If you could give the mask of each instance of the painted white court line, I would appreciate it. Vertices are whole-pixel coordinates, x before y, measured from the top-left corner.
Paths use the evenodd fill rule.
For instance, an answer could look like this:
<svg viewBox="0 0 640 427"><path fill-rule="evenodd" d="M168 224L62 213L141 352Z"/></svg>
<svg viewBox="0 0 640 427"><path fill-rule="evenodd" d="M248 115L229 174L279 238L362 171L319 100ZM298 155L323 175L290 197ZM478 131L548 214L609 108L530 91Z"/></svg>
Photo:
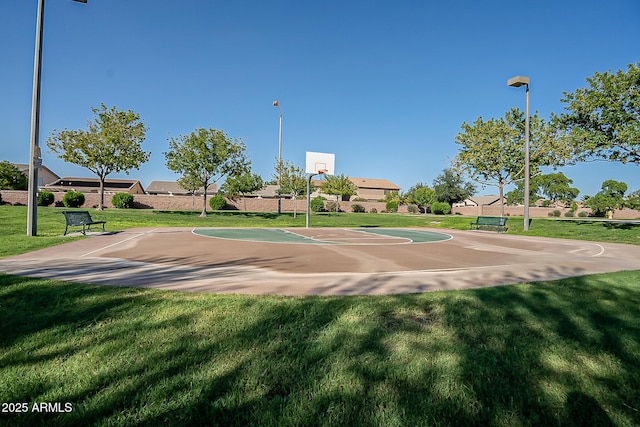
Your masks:
<svg viewBox="0 0 640 427"><path fill-rule="evenodd" d="M128 238L114 243L94 250L90 252L80 255L79 258L89 256L97 252L99 252L110 248L121 244L130 240L132 240L138 238L143 235L152 233L157 230L160 230L157 228L145 232L143 233L139 233Z"/></svg>
<svg viewBox="0 0 640 427"><path fill-rule="evenodd" d="M588 256L592 257L596 257L600 256L605 253L605 249L602 245L595 243L592 244L600 248L600 250L598 253L591 255ZM576 253L588 250L586 246L584 247L583 247L570 251L570 253L574 254L578 254Z"/></svg>

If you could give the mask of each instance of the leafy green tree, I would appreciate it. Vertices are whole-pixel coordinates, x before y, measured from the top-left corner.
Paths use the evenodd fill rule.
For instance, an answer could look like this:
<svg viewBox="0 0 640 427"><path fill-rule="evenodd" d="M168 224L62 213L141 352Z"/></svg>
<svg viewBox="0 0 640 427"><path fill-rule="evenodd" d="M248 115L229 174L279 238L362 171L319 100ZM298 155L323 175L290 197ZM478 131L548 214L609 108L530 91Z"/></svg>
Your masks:
<svg viewBox="0 0 640 427"><path fill-rule="evenodd" d="M264 188L264 183L261 177L257 174L251 173L248 169L240 174L228 176L221 187L221 191L231 197L239 195L243 197L244 209L246 212L246 195L260 190Z"/></svg>
<svg viewBox="0 0 640 427"><path fill-rule="evenodd" d="M86 168L98 176L100 182L98 211L104 207L104 182L107 176L115 172L124 172L128 174L131 169L139 169L140 165L149 160L150 152L143 151L141 145L145 138L147 129L137 113L130 110L122 112L115 107L108 108L102 103L99 108L91 108L95 116L93 120L88 122L87 130L71 130L53 131L46 143L49 149L63 160Z"/></svg>
<svg viewBox="0 0 640 427"><path fill-rule="evenodd" d="M520 205L524 203L524 181L518 181L515 188L505 194L507 204L512 205ZM538 185L535 178L530 180L530 185L529 192L530 194L529 201L532 206L540 198Z"/></svg>
<svg viewBox="0 0 640 427"><path fill-rule="evenodd" d="M339 210L339 201L343 198L349 198L358 193L358 188L348 177L343 174L334 176L327 175L325 181L321 185L320 189L323 193L336 196L337 209Z"/></svg>
<svg viewBox="0 0 640 427"><path fill-rule="evenodd" d="M524 179L524 160L525 120L524 113L513 107L503 118L484 120L480 117L471 125L463 123L461 132L455 137L455 141L459 146L457 155L454 161L454 167L459 171L468 175L473 180L483 185L496 186L499 190L500 200L504 201L504 186ZM530 119L530 177L539 174L541 166L559 166L569 159L571 153L556 136L552 127L541 118L537 112ZM501 203L501 215L504 215L504 203Z"/></svg>
<svg viewBox="0 0 640 427"><path fill-rule="evenodd" d="M435 192L437 201L448 203L451 207L453 203L463 201L475 193L476 187L471 183L465 182L461 174L450 168L445 168L441 174L434 179L433 184L433 188Z"/></svg>
<svg viewBox="0 0 640 427"><path fill-rule="evenodd" d="M569 203L575 200L579 193L579 189L570 186L574 182L561 172L557 173L545 174L535 177L535 181L542 195L555 203L559 201Z"/></svg>
<svg viewBox="0 0 640 427"><path fill-rule="evenodd" d="M0 161L0 189L11 190L28 190L28 177L13 164L7 161Z"/></svg>
<svg viewBox="0 0 640 427"><path fill-rule="evenodd" d="M625 207L629 207L627 208L632 209L640 210L640 190L636 190L628 195L626 200L624 203Z"/></svg>
<svg viewBox="0 0 640 427"><path fill-rule="evenodd" d="M588 198L585 202L586 206L591 208L594 216L604 217L605 216L612 216L614 210L623 207L624 203L624 195L627 189L627 185L626 183L613 180L605 180L602 185L600 192L593 196Z"/></svg>
<svg viewBox="0 0 640 427"><path fill-rule="evenodd" d="M437 201L436 197L435 190L431 189L428 185L421 182L419 182L408 189L404 196L404 201L409 204L414 204L424 209L425 214L427 209L433 202Z"/></svg>
<svg viewBox="0 0 640 427"><path fill-rule="evenodd" d="M207 217L207 191L208 187L227 175L238 175L249 170L249 163L245 156L246 146L241 140L228 137L222 130L199 128L189 134L169 139L170 151L164 153L168 169L183 175L177 181L184 189L203 188L203 204L201 216Z"/></svg>
<svg viewBox="0 0 640 427"><path fill-rule="evenodd" d="M566 112L555 118L554 123L564 134L572 147L577 160L606 160L640 164L640 63L628 65L627 72L619 70L615 73L607 71L603 73L597 72L587 80L588 87L580 88L571 93L564 92L561 102L565 103Z"/></svg>
<svg viewBox="0 0 640 427"><path fill-rule="evenodd" d="M277 183L278 172L281 171L281 193L291 195L294 201L294 217L297 217L297 199L302 196L306 196L307 186L307 178L303 169L284 159L280 165L278 160L276 160L276 173L275 178Z"/></svg>

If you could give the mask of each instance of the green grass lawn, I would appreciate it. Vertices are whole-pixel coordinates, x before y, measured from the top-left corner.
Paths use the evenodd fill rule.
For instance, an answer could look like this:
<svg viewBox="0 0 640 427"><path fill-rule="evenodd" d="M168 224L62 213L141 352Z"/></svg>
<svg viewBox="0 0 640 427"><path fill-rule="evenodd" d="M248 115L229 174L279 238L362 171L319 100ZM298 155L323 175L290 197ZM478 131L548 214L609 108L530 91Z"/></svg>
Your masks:
<svg viewBox="0 0 640 427"><path fill-rule="evenodd" d="M29 414L0 413L0 425L22 426L47 425L262 425L269 426L338 425L386 426L491 425L509 426L596 425L640 426L640 270L494 288L397 296L307 297L245 296L201 294L75 284L0 274L0 403L9 410L9 403L28 403ZM202 219L195 213L108 210L100 213L110 231L142 226L304 226L304 216L246 213L214 214ZM56 208L39 209L39 237L26 238L26 208L1 206L0 257L73 240L61 237L65 220ZM374 214L313 215L313 226L445 227L467 229L471 218ZM639 227L610 227L600 224L533 219L531 234L639 244ZM73 412L45 414L32 412L33 403L70 403ZM510 218L509 233L522 233L521 219Z"/></svg>
<svg viewBox="0 0 640 427"><path fill-rule="evenodd" d="M278 215L274 213L230 211L209 212L208 217L202 218L199 211L169 211L108 209L101 212L90 210L94 218L107 220L107 231L118 231L134 227L159 227L170 226L193 227L305 227L305 215L299 215L295 218L289 213ZM0 257L23 253L65 242L78 237L62 237L65 227L61 208L38 207L38 236L34 238L26 236L26 223L27 211L25 206L0 206L0 237L5 244L0 245ZM640 244L640 226L619 224L615 225L583 219L565 220L538 218L532 219L530 230L524 233L522 217L510 217L507 223L510 234L524 234L536 236L557 237L609 242ZM476 217L396 214L330 213L312 214L310 220L312 227L424 227L469 230L469 223Z"/></svg>

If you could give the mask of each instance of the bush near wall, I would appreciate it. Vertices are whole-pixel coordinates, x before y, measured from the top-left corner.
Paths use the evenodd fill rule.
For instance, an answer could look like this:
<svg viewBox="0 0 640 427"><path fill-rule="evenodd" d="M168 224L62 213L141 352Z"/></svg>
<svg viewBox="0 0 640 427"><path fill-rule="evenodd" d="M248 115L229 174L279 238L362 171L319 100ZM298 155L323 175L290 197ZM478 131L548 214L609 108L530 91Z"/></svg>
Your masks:
<svg viewBox="0 0 640 427"><path fill-rule="evenodd" d="M310 207L311 211L316 212L320 212L324 211L324 200L325 199L320 196L316 197L310 201Z"/></svg>
<svg viewBox="0 0 640 427"><path fill-rule="evenodd" d="M210 198L209 202L209 206L214 210L222 210L226 205L226 198L221 195L217 195Z"/></svg>
<svg viewBox="0 0 640 427"><path fill-rule="evenodd" d="M116 208L125 209L129 209L134 207L134 197L132 194L121 192L114 194L111 200L112 205Z"/></svg>
<svg viewBox="0 0 640 427"><path fill-rule="evenodd" d="M85 197L83 193L76 191L67 191L64 195L62 201L65 207L72 208L77 208L83 205L85 201Z"/></svg>
<svg viewBox="0 0 640 427"><path fill-rule="evenodd" d="M352 207L352 212L357 213L366 213L366 211L365 207L360 204L352 204L351 209Z"/></svg>
<svg viewBox="0 0 640 427"><path fill-rule="evenodd" d="M397 212L398 211L398 207L399 205L397 201L388 201L385 206L386 210L386 212L393 213Z"/></svg>
<svg viewBox="0 0 640 427"><path fill-rule="evenodd" d="M451 213L451 208L449 204L445 202L436 202L431 205L431 211L432 213L440 215L447 214Z"/></svg>
<svg viewBox="0 0 640 427"><path fill-rule="evenodd" d="M53 193L50 191L44 190L37 192L37 205L40 206L47 206L51 205L55 201L55 197Z"/></svg>

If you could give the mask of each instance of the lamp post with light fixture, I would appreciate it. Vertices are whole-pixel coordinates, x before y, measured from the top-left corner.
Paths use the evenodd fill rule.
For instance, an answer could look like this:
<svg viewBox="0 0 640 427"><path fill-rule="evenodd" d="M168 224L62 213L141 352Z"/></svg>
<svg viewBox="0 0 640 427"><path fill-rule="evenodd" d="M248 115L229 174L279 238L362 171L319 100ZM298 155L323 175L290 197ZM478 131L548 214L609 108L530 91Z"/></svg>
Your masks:
<svg viewBox="0 0 640 427"><path fill-rule="evenodd" d="M524 183L524 231L529 231L529 216L530 194L530 154L529 141L530 135L529 98L529 86L530 80L528 77L520 76L515 76L507 81L508 86L515 87L526 86L525 105L525 150Z"/></svg>
<svg viewBox="0 0 640 427"><path fill-rule="evenodd" d="M273 106L277 107L279 112L279 134L278 157L278 180L277 185L278 183L277 206L277 213L281 215L281 178L282 170L281 172L282 166L282 125L283 117L282 112L279 106L279 100L273 101Z"/></svg>
<svg viewBox="0 0 640 427"><path fill-rule="evenodd" d="M42 165L41 152L39 145L40 98L41 86L41 71L43 28L45 0L38 0L35 47L33 87L32 96L32 104L30 138L29 173L28 180L28 197L27 236L33 236L37 235L37 203L38 181L38 168ZM86 4L88 0L73 0L73 1Z"/></svg>

